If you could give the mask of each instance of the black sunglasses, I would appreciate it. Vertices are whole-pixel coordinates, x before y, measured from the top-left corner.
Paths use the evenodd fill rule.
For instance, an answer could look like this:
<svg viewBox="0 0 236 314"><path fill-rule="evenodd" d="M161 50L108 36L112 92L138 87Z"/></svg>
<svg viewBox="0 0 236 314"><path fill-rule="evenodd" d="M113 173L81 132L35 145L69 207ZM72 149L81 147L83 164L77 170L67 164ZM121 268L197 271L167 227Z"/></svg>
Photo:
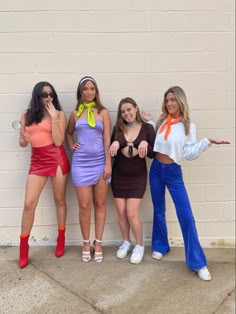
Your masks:
<svg viewBox="0 0 236 314"><path fill-rule="evenodd" d="M54 98L55 96L53 92L49 93L41 93L40 97L41 95L41 98L48 98L49 95L51 98Z"/></svg>

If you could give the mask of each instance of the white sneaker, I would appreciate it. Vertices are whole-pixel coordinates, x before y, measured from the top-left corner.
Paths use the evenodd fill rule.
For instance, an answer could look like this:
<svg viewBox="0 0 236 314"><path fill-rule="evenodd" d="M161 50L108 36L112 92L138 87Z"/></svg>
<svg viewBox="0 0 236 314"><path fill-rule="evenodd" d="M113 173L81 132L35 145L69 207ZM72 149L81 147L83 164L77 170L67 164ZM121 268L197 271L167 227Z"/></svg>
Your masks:
<svg viewBox="0 0 236 314"><path fill-rule="evenodd" d="M130 260L130 263L135 264L141 263L144 255L144 246L136 245L133 250Z"/></svg>
<svg viewBox="0 0 236 314"><path fill-rule="evenodd" d="M132 245L131 242L127 241L124 241L119 248L116 253L116 257L120 259L122 259L126 257L131 250L132 249Z"/></svg>
<svg viewBox="0 0 236 314"><path fill-rule="evenodd" d="M163 254L159 252L155 251L153 251L152 256L152 258L159 260L161 260L163 258Z"/></svg>
<svg viewBox="0 0 236 314"><path fill-rule="evenodd" d="M204 267L200 268L202 269L197 270L197 273L200 279L207 281L211 280L211 275L206 266Z"/></svg>

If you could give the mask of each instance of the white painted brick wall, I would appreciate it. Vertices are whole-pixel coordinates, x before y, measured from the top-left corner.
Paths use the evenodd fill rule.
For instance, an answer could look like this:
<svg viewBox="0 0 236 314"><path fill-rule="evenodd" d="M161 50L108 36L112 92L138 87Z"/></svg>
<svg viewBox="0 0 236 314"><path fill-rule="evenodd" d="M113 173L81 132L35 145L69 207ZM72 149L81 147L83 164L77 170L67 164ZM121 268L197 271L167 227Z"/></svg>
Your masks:
<svg viewBox="0 0 236 314"><path fill-rule="evenodd" d="M25 184L30 158L30 147L24 149L19 147L17 132L11 128L12 121L20 118L22 112L28 105L33 86L39 81L47 80L55 86L68 117L75 105L77 84L83 75L93 75L97 80L103 102L110 111L113 124L119 100L126 96L132 96L139 104L141 109L151 112L156 120L160 112L163 93L171 85L181 85L187 94L191 111L191 117L198 127L197 135L198 139L205 137L225 138L232 142L228 147L213 146L198 159L191 162L183 161L184 176L196 221L201 242L205 246L235 246L235 70L235 4L233 0L188 0L164 1L148 0L90 1L70 0L64 1L0 0L0 198L0 245L8 244L13 245L18 243ZM35 223L32 231L31 245L54 245L56 236L56 215L52 195L51 184L49 180L41 196L35 216ZM78 204L71 181L69 179L67 191L68 214L67 223L67 244L81 244L81 236L78 220ZM107 221L104 236L104 242L113 243L121 241L114 204L110 188L107 203ZM171 245L183 245L182 238L173 203L167 193L167 218ZM142 203L140 214L143 225L145 242L150 244L152 225L152 206L148 185L147 191ZM94 218L91 227L92 232L91 240L94 236Z"/></svg>

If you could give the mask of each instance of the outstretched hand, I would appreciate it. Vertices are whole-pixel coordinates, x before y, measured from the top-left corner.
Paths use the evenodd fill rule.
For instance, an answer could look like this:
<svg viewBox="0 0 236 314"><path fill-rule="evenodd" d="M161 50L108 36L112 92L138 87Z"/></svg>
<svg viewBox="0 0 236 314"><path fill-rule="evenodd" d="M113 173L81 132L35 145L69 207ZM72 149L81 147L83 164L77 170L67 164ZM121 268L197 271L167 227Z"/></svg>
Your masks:
<svg viewBox="0 0 236 314"><path fill-rule="evenodd" d="M222 140L212 139L213 138L208 138L209 141L213 144L230 144L230 142Z"/></svg>

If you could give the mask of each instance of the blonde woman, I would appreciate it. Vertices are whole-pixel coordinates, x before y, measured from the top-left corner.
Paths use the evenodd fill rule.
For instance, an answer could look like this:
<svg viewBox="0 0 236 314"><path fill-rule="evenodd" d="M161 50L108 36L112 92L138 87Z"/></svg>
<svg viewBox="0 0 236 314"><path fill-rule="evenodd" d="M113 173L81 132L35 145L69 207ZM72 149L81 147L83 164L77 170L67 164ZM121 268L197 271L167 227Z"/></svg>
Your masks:
<svg viewBox="0 0 236 314"><path fill-rule="evenodd" d="M154 149L156 156L152 163L150 170L150 186L152 199L154 210L152 241L153 258L159 260L170 251L168 240L167 229L165 214L166 210L165 203L165 189L167 187L173 200L184 239L186 262L187 266L192 270L196 271L199 277L203 280L211 280L211 275L207 268L207 260L200 244L190 203L184 184L181 167L181 159L194 160L212 144L229 144L229 142L209 138L205 138L196 143L196 126L190 121L189 112L186 96L182 88L176 86L172 86L165 92L162 107L162 113L159 118L156 125L157 132L154 145ZM148 116L145 112L142 116L148 118Z"/></svg>

